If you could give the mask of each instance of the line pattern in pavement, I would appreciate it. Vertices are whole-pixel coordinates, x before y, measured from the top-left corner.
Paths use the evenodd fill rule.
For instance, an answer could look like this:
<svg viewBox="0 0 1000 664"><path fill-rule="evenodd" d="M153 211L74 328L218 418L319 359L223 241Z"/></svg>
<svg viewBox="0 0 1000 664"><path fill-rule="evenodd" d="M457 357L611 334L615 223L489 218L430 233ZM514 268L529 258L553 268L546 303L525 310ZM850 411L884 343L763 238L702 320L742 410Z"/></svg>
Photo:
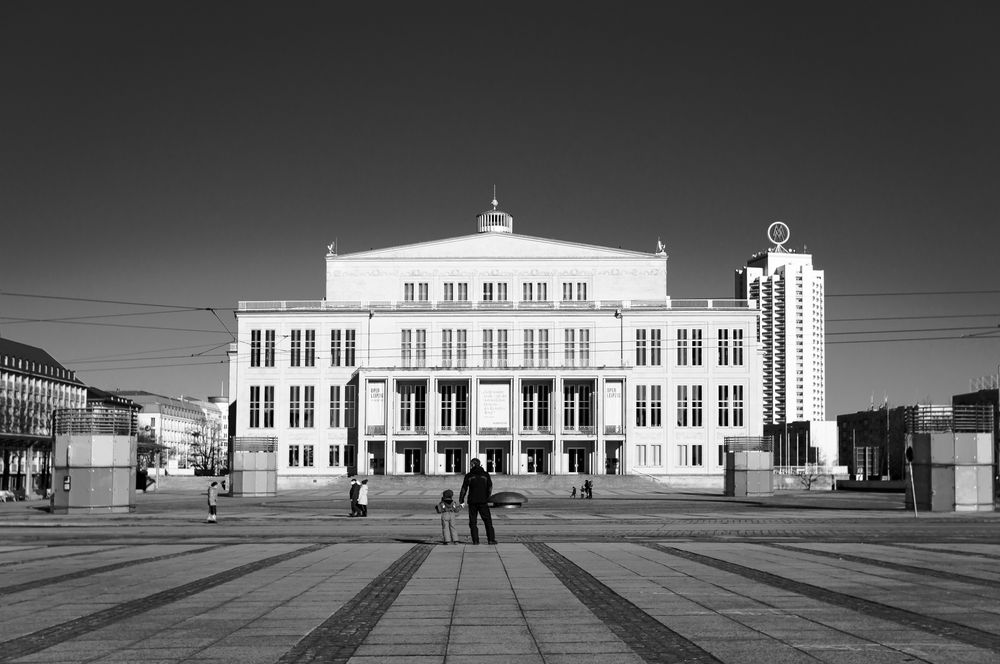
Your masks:
<svg viewBox="0 0 1000 664"><path fill-rule="evenodd" d="M897 623L908 627L965 643L977 647L1000 652L1000 635L888 605L786 578L771 573L666 545L648 542L643 545L684 559L738 575L753 581L799 594L812 599L852 610L862 614Z"/></svg>
<svg viewBox="0 0 1000 664"><path fill-rule="evenodd" d="M317 544L266 558L137 599L121 603L109 608L0 643L0 662L9 662L38 652L63 642L106 627L120 620L155 609L237 579L246 575L277 564L325 548L324 544Z"/></svg>
<svg viewBox="0 0 1000 664"><path fill-rule="evenodd" d="M80 578L142 564L158 562L174 558L209 551L217 548L222 545L213 545L162 555L119 562L35 580L9 586L0 587L0 597L19 592L30 590L47 585L73 580Z"/></svg>
<svg viewBox="0 0 1000 664"><path fill-rule="evenodd" d="M78 551L50 556L44 556L32 559L28 561L20 560L4 561L0 562L0 567L4 567L23 564L26 562L31 562L46 561L64 558L96 554L125 548L125 545L116 545L85 551ZM41 549L53 548L46 546L40 546L38 547L30 547L19 550L19 552L28 551L34 552Z"/></svg>
<svg viewBox="0 0 1000 664"><path fill-rule="evenodd" d="M614 591L595 577L547 545L539 543L524 544L572 593L634 652L649 664L719 664L719 660L696 644L670 629L634 604Z"/></svg>
<svg viewBox="0 0 1000 664"><path fill-rule="evenodd" d="M799 554L803 553L832 559L836 559L928 577L933 577L962 583L995 588L1000 588L1000 580L970 576L926 567L922 567L840 552L792 546L771 542L762 542L767 546L778 549Z"/></svg>
<svg viewBox="0 0 1000 664"><path fill-rule="evenodd" d="M427 544L419 544L414 546L327 619L304 637L278 660L278 664L294 664L320 662L331 664L345 664L351 658L379 620L386 612L425 560L433 547Z"/></svg>

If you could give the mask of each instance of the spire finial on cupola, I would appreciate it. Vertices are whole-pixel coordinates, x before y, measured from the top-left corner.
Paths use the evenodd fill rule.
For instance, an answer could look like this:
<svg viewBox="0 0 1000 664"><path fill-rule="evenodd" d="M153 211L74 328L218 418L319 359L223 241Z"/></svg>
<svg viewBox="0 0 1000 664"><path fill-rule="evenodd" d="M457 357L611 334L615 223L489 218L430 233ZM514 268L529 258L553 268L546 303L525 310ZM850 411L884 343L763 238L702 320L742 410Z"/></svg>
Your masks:
<svg viewBox="0 0 1000 664"><path fill-rule="evenodd" d="M491 203L493 207L494 210L496 210L498 206L498 202L496 196L496 186L494 183L493 188L493 198Z"/></svg>

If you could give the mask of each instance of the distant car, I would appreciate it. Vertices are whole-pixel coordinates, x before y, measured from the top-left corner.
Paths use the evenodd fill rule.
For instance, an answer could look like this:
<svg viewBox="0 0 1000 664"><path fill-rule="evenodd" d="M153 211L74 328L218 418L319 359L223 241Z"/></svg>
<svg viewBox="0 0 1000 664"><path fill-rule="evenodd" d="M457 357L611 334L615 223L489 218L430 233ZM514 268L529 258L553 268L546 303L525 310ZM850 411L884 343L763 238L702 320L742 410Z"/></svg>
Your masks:
<svg viewBox="0 0 1000 664"><path fill-rule="evenodd" d="M0 490L0 502L15 501L17 500L17 496L12 491L6 490Z"/></svg>

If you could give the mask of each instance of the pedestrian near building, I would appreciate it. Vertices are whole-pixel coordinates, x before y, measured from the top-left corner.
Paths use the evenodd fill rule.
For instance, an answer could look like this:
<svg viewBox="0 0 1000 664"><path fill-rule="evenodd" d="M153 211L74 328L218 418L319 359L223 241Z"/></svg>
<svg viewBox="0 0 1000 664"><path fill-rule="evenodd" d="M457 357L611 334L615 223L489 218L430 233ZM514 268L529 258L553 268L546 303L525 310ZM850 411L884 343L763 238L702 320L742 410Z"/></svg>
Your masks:
<svg viewBox="0 0 1000 664"><path fill-rule="evenodd" d="M489 499L492 493L492 481L489 475L482 467L479 458L472 458L470 472L465 475L459 498L462 507L466 507L466 499L468 498L470 532L473 545L479 545L479 533L477 521L477 515L482 518L489 544L497 544L489 506Z"/></svg>
<svg viewBox="0 0 1000 664"><path fill-rule="evenodd" d="M593 485L591 480L587 479L585 482L586 498L592 499L593 495Z"/></svg>
<svg viewBox="0 0 1000 664"><path fill-rule="evenodd" d="M363 479L360 484L358 496L358 500L359 516L364 517L368 517L368 494L369 490L368 485L368 479Z"/></svg>
<svg viewBox="0 0 1000 664"><path fill-rule="evenodd" d="M217 502L219 490L218 489L218 482L214 481L210 483L208 490L207 499L209 515L206 521L208 523L217 523Z"/></svg>
<svg viewBox="0 0 1000 664"><path fill-rule="evenodd" d="M350 506L351 511L349 516L354 517L359 516L359 510L358 499L360 491L360 486L356 479L352 478L349 492Z"/></svg>
<svg viewBox="0 0 1000 664"><path fill-rule="evenodd" d="M435 508L441 517L442 536L444 545L453 544L458 545L455 521L457 514L460 510L459 504L453 500L453 491L449 489L444 491L440 499Z"/></svg>

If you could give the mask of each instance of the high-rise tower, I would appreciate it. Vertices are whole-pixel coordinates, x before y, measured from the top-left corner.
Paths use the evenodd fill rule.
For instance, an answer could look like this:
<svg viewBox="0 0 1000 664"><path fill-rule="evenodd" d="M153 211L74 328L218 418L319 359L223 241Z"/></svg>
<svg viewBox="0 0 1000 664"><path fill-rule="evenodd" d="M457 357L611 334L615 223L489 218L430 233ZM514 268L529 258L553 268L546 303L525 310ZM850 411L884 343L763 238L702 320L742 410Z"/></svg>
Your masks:
<svg viewBox="0 0 1000 664"><path fill-rule="evenodd" d="M775 222L768 228L768 236L775 246L751 257L746 266L736 271L736 297L760 301L759 337L764 355L763 381L764 424L825 419L825 377L824 272L813 268L811 254L793 252L783 248L789 237L788 227L783 222Z"/></svg>

